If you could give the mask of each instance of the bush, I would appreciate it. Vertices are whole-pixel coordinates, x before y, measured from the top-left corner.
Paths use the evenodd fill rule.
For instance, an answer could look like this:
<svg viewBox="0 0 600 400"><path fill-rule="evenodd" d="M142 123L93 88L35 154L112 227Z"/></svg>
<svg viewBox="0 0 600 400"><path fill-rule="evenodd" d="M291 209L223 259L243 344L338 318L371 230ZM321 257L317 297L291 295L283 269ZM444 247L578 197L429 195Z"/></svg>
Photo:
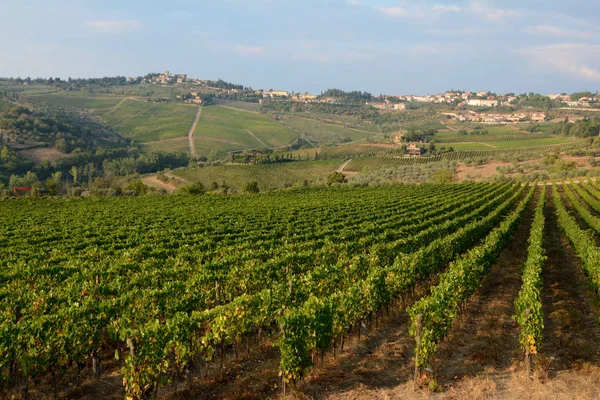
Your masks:
<svg viewBox="0 0 600 400"><path fill-rule="evenodd" d="M243 190L246 193L252 194L259 193L259 189L258 182L254 182L249 182L244 185Z"/></svg>
<svg viewBox="0 0 600 400"><path fill-rule="evenodd" d="M330 175L329 174L327 181L327 185L330 186L333 184L337 183L338 184L342 184L347 182L346 178L343 174L339 172L336 172Z"/></svg>
<svg viewBox="0 0 600 400"><path fill-rule="evenodd" d="M135 180L133 180L128 183L126 187L126 190L133 192L134 195L143 195L147 193L148 191L148 187L139 179Z"/></svg>
<svg viewBox="0 0 600 400"><path fill-rule="evenodd" d="M454 178L453 172L447 169L439 169L432 174L431 181L433 183L443 184L452 182Z"/></svg>
<svg viewBox="0 0 600 400"><path fill-rule="evenodd" d="M178 193L182 194L193 195L202 195L205 193L205 189L203 185L200 183L193 183L195 184L190 184L183 186L178 189Z"/></svg>

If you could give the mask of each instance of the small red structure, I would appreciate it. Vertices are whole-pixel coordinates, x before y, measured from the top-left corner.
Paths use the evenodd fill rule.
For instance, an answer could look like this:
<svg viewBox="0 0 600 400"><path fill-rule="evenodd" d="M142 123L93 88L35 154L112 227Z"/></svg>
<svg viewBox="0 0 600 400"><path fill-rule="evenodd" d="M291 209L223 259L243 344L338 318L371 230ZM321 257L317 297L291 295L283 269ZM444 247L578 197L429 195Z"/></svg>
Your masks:
<svg viewBox="0 0 600 400"><path fill-rule="evenodd" d="M31 191L31 188L27 186L15 186L13 189L13 193L18 196L20 192L26 191L29 192Z"/></svg>

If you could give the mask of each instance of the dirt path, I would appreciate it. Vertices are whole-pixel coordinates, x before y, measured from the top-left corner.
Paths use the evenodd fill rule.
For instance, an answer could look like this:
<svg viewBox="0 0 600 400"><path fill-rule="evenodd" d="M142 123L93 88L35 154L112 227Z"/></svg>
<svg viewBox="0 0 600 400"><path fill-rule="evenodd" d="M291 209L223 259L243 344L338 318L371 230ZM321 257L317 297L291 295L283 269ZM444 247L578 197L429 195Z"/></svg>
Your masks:
<svg viewBox="0 0 600 400"><path fill-rule="evenodd" d="M202 110L202 106L198 106L198 109L196 113L195 117L188 133L188 137L189 143L190 155L194 158L198 157L195 148L194 137L193 139L194 132L200 118Z"/></svg>
<svg viewBox="0 0 600 400"><path fill-rule="evenodd" d="M134 118L138 115L146 110L152 106L152 104L151 104L146 107L138 111L137 111L124 119L120 121L116 124L113 126L117 127L130 120Z"/></svg>
<svg viewBox="0 0 600 400"><path fill-rule="evenodd" d="M502 251L498 261L492 268L484 280L482 287L476 292L469 302L466 312L451 331L446 341L440 344L434 365L439 365L436 370L438 382L447 389L455 386L463 380L478 376L487 376L495 382L498 390L502 390L505 377L514 368L515 360L520 360L520 352L518 340L519 329L512 317L515 313L514 303L521 286L521 267L527 259L527 245L532 221L533 203L525 212L521 223L513 237L513 242Z"/></svg>
<svg viewBox="0 0 600 400"><path fill-rule="evenodd" d="M352 160L353 159L347 159L349 160L345 160L336 170L336 172L341 173L345 176L347 177L350 176L355 176L359 174L359 172L357 171L345 171L345 168L349 165Z"/></svg>
<svg viewBox="0 0 600 400"><path fill-rule="evenodd" d="M408 333L408 328L410 321L404 307L397 306L391 308L390 315L377 328L368 333L363 332L360 343L355 336L349 340L344 351L335 358L330 354L326 355L325 362L321 365L317 360L317 367L313 376L300 383L293 399L368 398L386 398L378 392L392 390L410 380L413 370L414 340ZM366 397L356 397L368 392Z"/></svg>
<svg viewBox="0 0 600 400"><path fill-rule="evenodd" d="M159 189L163 189L170 193L175 191L177 189L175 185L170 185L166 183L161 181L155 176L147 176L149 177L142 178L142 182L148 186L150 186Z"/></svg>
<svg viewBox="0 0 600 400"><path fill-rule="evenodd" d="M248 129L245 129L245 131L249 134L262 145L266 148L268 149L272 149L273 148L269 146L265 143L252 132Z"/></svg>
<svg viewBox="0 0 600 400"><path fill-rule="evenodd" d="M545 212L547 224L544 236L544 242L548 258L543 271L544 286L543 290L544 332L544 345L539 365L548 377L552 377L562 371L581 367L587 362L597 365L600 363L600 327L598 320L600 309L586 285L580 262L559 227L554 212L554 204L550 195Z"/></svg>

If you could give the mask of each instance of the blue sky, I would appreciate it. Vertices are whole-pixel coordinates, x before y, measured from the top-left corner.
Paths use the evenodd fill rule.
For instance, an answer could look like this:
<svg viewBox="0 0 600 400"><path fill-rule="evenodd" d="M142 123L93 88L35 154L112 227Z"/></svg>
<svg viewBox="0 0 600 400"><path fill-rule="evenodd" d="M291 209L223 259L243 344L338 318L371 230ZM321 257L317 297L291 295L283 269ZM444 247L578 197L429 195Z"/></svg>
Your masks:
<svg viewBox="0 0 600 400"><path fill-rule="evenodd" d="M600 89L600 28L596 22L600 17L600 0L469 0L465 1L427 0L173 0L166 1L98 0L20 0L3 5L0 29L0 76L89 77L122 75L133 76L166 70L206 79L223 79L253 87L317 93L331 87L353 90L365 90L375 94L427 94L453 89L553 93Z"/></svg>

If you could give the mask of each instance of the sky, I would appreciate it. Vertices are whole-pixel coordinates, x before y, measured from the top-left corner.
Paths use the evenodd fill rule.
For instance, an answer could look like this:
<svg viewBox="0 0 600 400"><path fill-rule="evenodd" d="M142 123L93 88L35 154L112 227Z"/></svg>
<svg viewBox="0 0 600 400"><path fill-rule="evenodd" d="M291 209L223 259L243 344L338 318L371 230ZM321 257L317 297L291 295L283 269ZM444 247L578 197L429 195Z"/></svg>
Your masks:
<svg viewBox="0 0 600 400"><path fill-rule="evenodd" d="M329 88L367 91L373 94L425 94L457 89L472 91L558 93L600 89L600 25L594 22L600 18L600 0L411 0L144 0L20 0L4 3L0 10L0 77L70 77L135 76L167 70L202 79L222 79L254 88L284 90L317 94Z"/></svg>

